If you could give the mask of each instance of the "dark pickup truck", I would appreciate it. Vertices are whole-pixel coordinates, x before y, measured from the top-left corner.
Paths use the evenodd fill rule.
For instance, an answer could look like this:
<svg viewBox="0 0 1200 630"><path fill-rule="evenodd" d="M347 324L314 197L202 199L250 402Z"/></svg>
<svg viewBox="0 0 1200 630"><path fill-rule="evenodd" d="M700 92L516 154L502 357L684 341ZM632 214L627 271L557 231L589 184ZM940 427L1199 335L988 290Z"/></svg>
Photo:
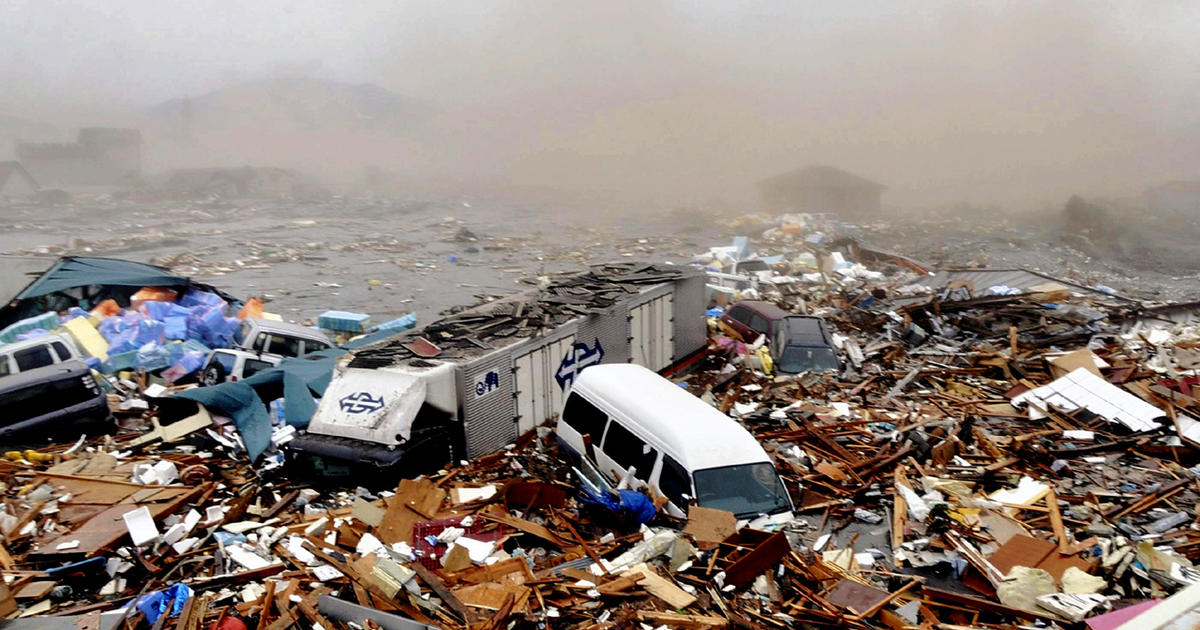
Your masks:
<svg viewBox="0 0 1200 630"><path fill-rule="evenodd" d="M84 433L93 435L113 430L114 425L106 397L86 365L80 360L69 360L0 378L0 444L33 444L52 437L78 435Z"/></svg>

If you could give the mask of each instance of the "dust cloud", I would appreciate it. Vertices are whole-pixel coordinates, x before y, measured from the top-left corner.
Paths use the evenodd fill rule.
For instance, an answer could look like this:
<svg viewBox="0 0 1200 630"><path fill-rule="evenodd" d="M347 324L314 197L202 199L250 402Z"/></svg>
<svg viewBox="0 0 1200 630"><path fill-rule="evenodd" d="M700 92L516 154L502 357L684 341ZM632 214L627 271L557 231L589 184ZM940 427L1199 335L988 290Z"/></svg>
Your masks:
<svg viewBox="0 0 1200 630"><path fill-rule="evenodd" d="M136 3L80 18L67 6L15 2L4 10L9 52L0 61L0 135L26 138L99 121L140 127L146 138L146 169L248 164L300 168L341 186L359 185L368 171L402 188L441 185L571 194L613 194L660 203L754 204L756 180L808 164L833 164L887 185L886 207L914 207L963 202L1025 207L1061 201L1071 194L1133 196L1154 183L1200 175L1200 82L1195 81L1200 55L1200 8L1193 3L998 2L854 3L771 1L718 2L609 0L584 4L531 0L517 3L348 3L334 11L272 1L233 11L203 1L175 13ZM51 23L68 14L57 36Z"/></svg>

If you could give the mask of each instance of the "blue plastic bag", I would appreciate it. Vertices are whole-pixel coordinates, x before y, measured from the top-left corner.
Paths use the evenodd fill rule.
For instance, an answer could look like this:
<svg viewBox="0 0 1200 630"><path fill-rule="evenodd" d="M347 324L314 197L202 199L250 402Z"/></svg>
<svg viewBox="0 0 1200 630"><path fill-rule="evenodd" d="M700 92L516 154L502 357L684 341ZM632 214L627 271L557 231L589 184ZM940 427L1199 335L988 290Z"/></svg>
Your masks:
<svg viewBox="0 0 1200 630"><path fill-rule="evenodd" d="M161 322L147 319L136 312L131 314L142 318L133 325L119 333L115 340L110 341L109 354L126 352L140 349L147 344L153 343L161 345L164 341L165 325Z"/></svg>
<svg viewBox="0 0 1200 630"><path fill-rule="evenodd" d="M634 520L640 524L647 523L653 519L658 511L651 500L645 495L635 490L617 490L618 496L607 493L594 494L585 485L582 489L581 500L587 503L604 507L617 514Z"/></svg>
<svg viewBox="0 0 1200 630"><path fill-rule="evenodd" d="M148 371L156 370L168 367L170 364L170 357L167 349L156 343L152 342L139 347L137 353L134 365L137 369Z"/></svg>
<svg viewBox="0 0 1200 630"><path fill-rule="evenodd" d="M190 309L197 306L210 307L217 307L223 312L227 305L226 301L219 296L213 293L192 289L187 292L177 303L181 306Z"/></svg>
<svg viewBox="0 0 1200 630"><path fill-rule="evenodd" d="M200 351L190 351L185 353L169 368L162 373L163 378L171 382L175 382L192 373L198 370L204 365L207 355L207 353Z"/></svg>
<svg viewBox="0 0 1200 630"><path fill-rule="evenodd" d="M41 328L37 328L17 334L17 341L23 341L47 335L50 333L46 330Z"/></svg>
<svg viewBox="0 0 1200 630"><path fill-rule="evenodd" d="M165 320L170 317L187 317L191 311L187 308L173 303L165 302L150 301L142 304L138 310L152 319L161 320Z"/></svg>
<svg viewBox="0 0 1200 630"><path fill-rule="evenodd" d="M60 323L64 323L79 317L89 317L90 315L87 311L77 306L73 306L68 309L65 315L60 317Z"/></svg>
<svg viewBox="0 0 1200 630"><path fill-rule="evenodd" d="M188 339L188 322L186 316L173 316L162 319L164 326L164 335L166 339L182 341Z"/></svg>
<svg viewBox="0 0 1200 630"><path fill-rule="evenodd" d="M170 617L177 617L182 611L187 601L192 595L191 589L183 584L177 583L162 591L155 591L142 596L137 600L135 607L145 615L147 621L152 625L165 613Z"/></svg>

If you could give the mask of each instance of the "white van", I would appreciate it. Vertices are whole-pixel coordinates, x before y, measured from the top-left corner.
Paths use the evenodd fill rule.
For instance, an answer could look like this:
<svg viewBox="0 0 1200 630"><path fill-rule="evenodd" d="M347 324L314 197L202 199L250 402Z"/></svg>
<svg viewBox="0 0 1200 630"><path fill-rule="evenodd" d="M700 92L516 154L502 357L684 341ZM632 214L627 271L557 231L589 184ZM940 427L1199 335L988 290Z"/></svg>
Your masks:
<svg viewBox="0 0 1200 630"><path fill-rule="evenodd" d="M792 512L792 501L769 456L754 437L738 423L651 370L634 364L601 364L580 372L565 403L556 428L558 440L570 456L587 456L605 476L614 482L632 473L634 489L650 485L670 500L667 511L681 517L693 499L700 506L733 512L740 520Z"/></svg>

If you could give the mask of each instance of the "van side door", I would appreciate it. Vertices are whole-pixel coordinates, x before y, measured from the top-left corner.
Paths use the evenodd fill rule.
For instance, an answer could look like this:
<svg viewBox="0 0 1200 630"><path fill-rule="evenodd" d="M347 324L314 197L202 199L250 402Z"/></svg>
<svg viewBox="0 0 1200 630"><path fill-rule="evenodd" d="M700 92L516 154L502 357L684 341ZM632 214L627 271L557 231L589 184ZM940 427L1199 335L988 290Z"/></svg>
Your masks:
<svg viewBox="0 0 1200 630"><path fill-rule="evenodd" d="M657 450L623 425L620 420L614 418L609 424L601 449L597 453L597 465L601 472L616 482L628 475L630 468L634 469L632 478L629 483L629 488L638 489L647 486L659 455Z"/></svg>
<svg viewBox="0 0 1200 630"><path fill-rule="evenodd" d="M561 440L581 456L595 462L609 418L607 414L577 392L572 391L568 396L558 422L557 430Z"/></svg>

